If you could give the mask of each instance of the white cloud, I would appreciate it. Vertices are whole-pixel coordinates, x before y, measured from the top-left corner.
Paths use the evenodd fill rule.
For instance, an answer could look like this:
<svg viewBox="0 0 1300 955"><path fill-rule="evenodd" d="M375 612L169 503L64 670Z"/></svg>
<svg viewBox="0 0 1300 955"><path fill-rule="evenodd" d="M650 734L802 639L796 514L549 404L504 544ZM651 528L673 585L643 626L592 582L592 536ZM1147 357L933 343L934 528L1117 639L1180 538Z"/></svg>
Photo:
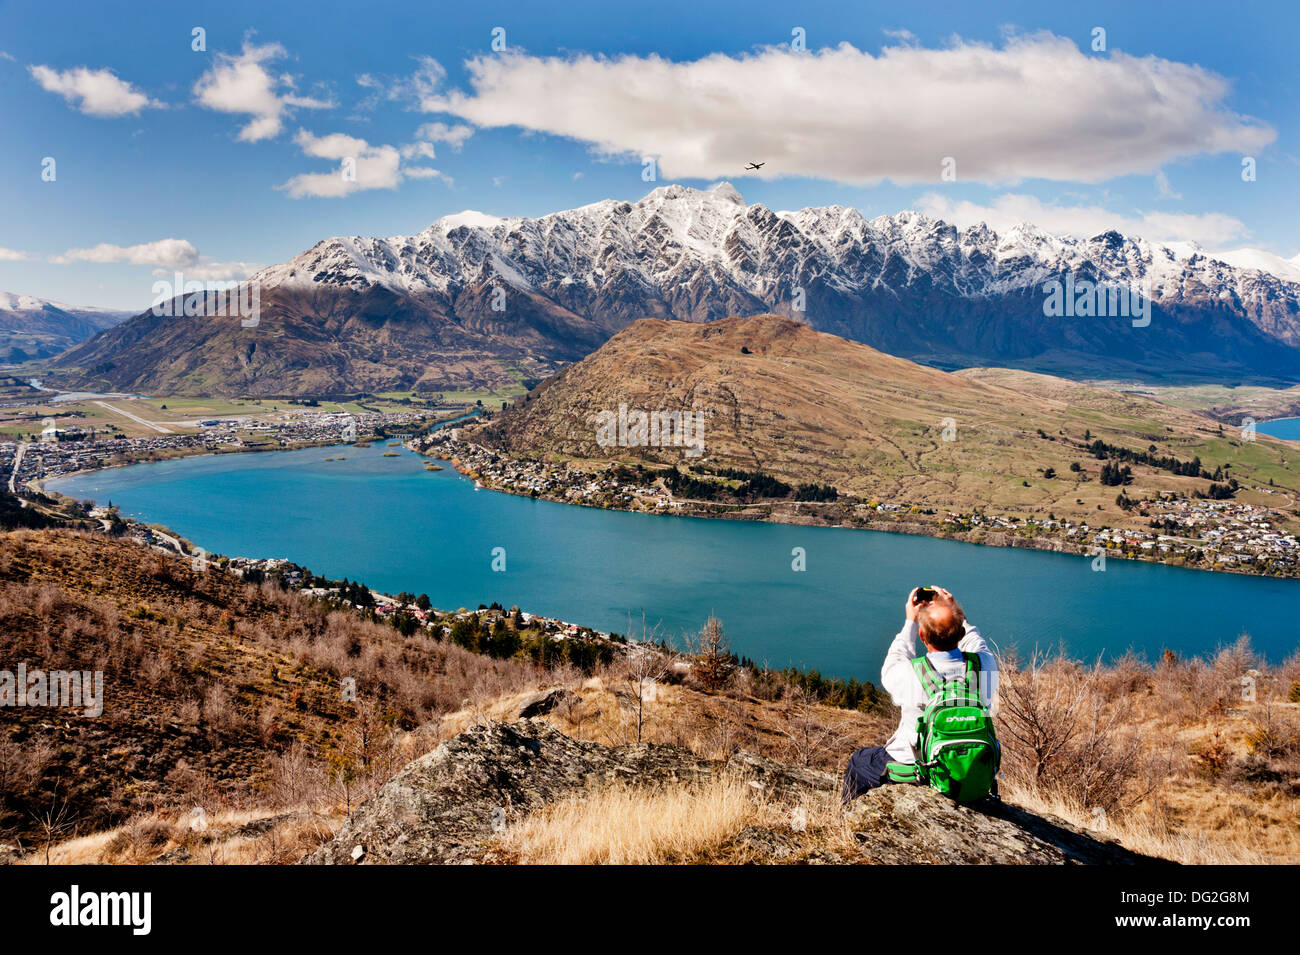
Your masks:
<svg viewBox="0 0 1300 955"><path fill-rule="evenodd" d="M1239 239L1249 233L1242 220L1218 213L1192 214L1153 212L1117 213L1098 206L1048 204L1031 195L1006 193L997 197L989 204L955 200L938 193L927 193L916 202L917 210L963 228L983 222L1000 233L1026 221L1051 234L1091 237L1113 229L1125 234L1159 242L1192 242L1210 247Z"/></svg>
<svg viewBox="0 0 1300 955"><path fill-rule="evenodd" d="M306 130L300 130L293 141L307 156L335 161L339 165L329 172L299 174L280 186L292 198L314 197L337 198L360 191L376 189L394 189L405 179L447 178L439 171L429 167L407 165L403 159L433 159L433 145L427 142L418 142L398 147L390 145L371 145L366 140L341 133L317 136Z"/></svg>
<svg viewBox="0 0 1300 955"><path fill-rule="evenodd" d="M401 147L400 151L403 158L423 158L432 160L436 158L436 153L432 142L419 141L414 143Z"/></svg>
<svg viewBox="0 0 1300 955"><path fill-rule="evenodd" d="M1166 173L1162 170L1158 170L1154 177L1158 198L1163 199L1173 199L1177 200L1183 198L1182 194L1178 193L1173 189Z"/></svg>
<svg viewBox="0 0 1300 955"><path fill-rule="evenodd" d="M265 264L234 261L230 262L209 262L205 261L199 264L184 266L183 275L186 280L209 281L242 280L265 268ZM170 277L172 272L163 268L157 268L152 271L154 277Z"/></svg>
<svg viewBox="0 0 1300 955"><path fill-rule="evenodd" d="M427 56L417 57L417 68L409 75L396 77L388 75L377 75L369 73L358 74L355 78L357 85L370 92L357 105L357 109L363 113L373 110L384 100L418 104L423 98L433 95L446 74L443 67L435 60ZM429 140L434 137L421 137Z"/></svg>
<svg viewBox="0 0 1300 955"><path fill-rule="evenodd" d="M28 261L32 258L26 252L4 248L0 248L0 261Z"/></svg>
<svg viewBox="0 0 1300 955"><path fill-rule="evenodd" d="M63 71L59 71L43 65L29 67L29 74L47 91L60 95L73 107L86 114L99 117L115 117L138 114L144 108L160 108L163 104L151 99L117 76L109 69L92 70L86 67L79 67Z"/></svg>
<svg viewBox="0 0 1300 955"><path fill-rule="evenodd" d="M70 249L61 255L52 257L50 261L55 264L70 264L74 262L109 263L125 263L133 265L151 265L172 269L185 268L199 263L200 257L194 245L185 239L167 238L152 242L129 246L102 243L90 248Z"/></svg>
<svg viewBox="0 0 1300 955"><path fill-rule="evenodd" d="M450 125L439 122L423 124L416 132L417 138L436 143L445 142L455 151L459 151L466 140L472 136L474 131L471 127L462 124Z"/></svg>
<svg viewBox="0 0 1300 955"><path fill-rule="evenodd" d="M192 243L185 239L168 238L130 246L102 243L90 248L70 249L60 255L52 256L47 260L53 264L65 265L81 262L100 264L125 264L137 266L153 266L153 275L168 275L175 271L182 271L186 279L201 280L242 279L265 266L257 263L237 262L217 262L201 255Z"/></svg>
<svg viewBox="0 0 1300 955"><path fill-rule="evenodd" d="M409 99L419 101L434 95L445 78L445 70L433 57L423 56L418 58L418 66L410 77L390 83L389 96L394 99Z"/></svg>
<svg viewBox="0 0 1300 955"><path fill-rule="evenodd" d="M910 44L917 41L916 35L907 29L892 29L886 28L881 30L884 35L906 44Z"/></svg>
<svg viewBox="0 0 1300 955"><path fill-rule="evenodd" d="M435 92L422 98L422 109L454 115L479 127L515 126L587 142L598 154L623 157L657 156L664 177L708 179L738 175L748 160L766 160L763 176L804 175L851 183L938 181L943 157L955 157L958 180L1005 183L1033 177L1091 183L1130 173L1150 174L1173 158L1230 151L1253 154L1276 138L1272 127L1227 109L1228 82L1199 66L1115 52L1103 57L1084 53L1070 40L1043 33L1008 39L1001 48L960 40L943 49L925 49L908 42L873 55L848 45L800 54L783 45L740 56L717 54L682 64L655 56L541 58L520 54L481 56L467 61L472 91Z"/></svg>
<svg viewBox="0 0 1300 955"><path fill-rule="evenodd" d="M286 117L295 108L320 109L334 105L328 101L296 95L294 78L288 74L274 75L268 67L271 62L286 55L285 49L278 43L254 45L246 41L239 56L217 53L213 64L195 83L193 93L200 104L215 111L252 117L240 131L238 137L240 141L254 142L276 136L281 132Z"/></svg>

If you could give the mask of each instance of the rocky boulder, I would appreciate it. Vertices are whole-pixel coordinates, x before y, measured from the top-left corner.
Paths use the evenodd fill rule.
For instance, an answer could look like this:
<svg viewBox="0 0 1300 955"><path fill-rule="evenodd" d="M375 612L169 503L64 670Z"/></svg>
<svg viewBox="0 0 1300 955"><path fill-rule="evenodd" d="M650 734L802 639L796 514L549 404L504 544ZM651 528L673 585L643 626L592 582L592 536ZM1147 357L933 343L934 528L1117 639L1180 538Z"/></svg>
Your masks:
<svg viewBox="0 0 1300 955"><path fill-rule="evenodd" d="M653 787L735 777L773 798L798 800L804 794L824 800L838 789L838 778L820 771L784 765L744 752L724 762L707 760L679 747L652 745L610 747L571 739L542 719L525 719L512 723L489 722L470 729L409 764L356 810L332 840L300 861L305 864L438 864L492 861L491 841L495 833L540 807L576 793L614 783ZM788 826L780 830L746 827L732 842L746 860L862 863L1129 864L1161 861L1133 853L1099 835L997 801L977 807L957 807L926 787L887 786L856 800L847 815L855 849L830 851L812 844L813 835Z"/></svg>

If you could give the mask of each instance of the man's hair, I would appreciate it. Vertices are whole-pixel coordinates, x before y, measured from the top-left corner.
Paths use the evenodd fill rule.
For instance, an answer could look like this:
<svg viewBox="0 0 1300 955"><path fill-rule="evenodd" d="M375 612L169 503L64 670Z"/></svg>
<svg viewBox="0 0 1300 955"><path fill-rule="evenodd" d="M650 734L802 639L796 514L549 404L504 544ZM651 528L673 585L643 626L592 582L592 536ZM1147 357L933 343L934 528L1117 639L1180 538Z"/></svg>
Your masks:
<svg viewBox="0 0 1300 955"><path fill-rule="evenodd" d="M955 649L964 634L964 613L958 605L932 601L921 607L917 613L917 623L924 642L933 649L943 651Z"/></svg>

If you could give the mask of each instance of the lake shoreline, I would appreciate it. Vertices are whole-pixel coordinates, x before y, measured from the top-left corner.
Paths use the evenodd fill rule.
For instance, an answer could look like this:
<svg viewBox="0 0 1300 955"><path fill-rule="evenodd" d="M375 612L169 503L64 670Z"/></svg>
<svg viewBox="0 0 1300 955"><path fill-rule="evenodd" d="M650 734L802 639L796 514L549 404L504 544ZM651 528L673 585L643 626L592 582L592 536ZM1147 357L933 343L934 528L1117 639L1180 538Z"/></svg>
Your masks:
<svg viewBox="0 0 1300 955"><path fill-rule="evenodd" d="M1028 536L992 529L975 531L949 530L930 522L853 518L846 520L844 515L827 515L825 511L836 506L813 502L769 502L754 504L716 504L698 501L680 501L681 507L658 515L854 530L864 530L947 540L996 548L1032 550L1098 559L1097 544L1082 544L1043 535ZM1239 567L1198 566L1145 554L1126 553L1117 549L1104 548L1106 560L1126 560L1210 573L1281 580L1300 580L1300 570L1287 574L1270 574ZM453 455L445 459L462 475L473 480L482 488L512 495L601 510L615 510L627 513L656 513L643 508L587 503L556 494L528 493L485 481L483 475ZM407 449L426 457L439 457L432 451L422 451L408 444ZM482 451L504 456L502 452L480 447Z"/></svg>
<svg viewBox="0 0 1300 955"><path fill-rule="evenodd" d="M46 488L47 482L58 481L145 464L194 458L304 450L315 448L337 447L341 444L350 447L354 445L345 443L305 442L294 446L274 447L251 447L210 450L186 451L165 457L145 458L93 467L83 468L54 475L43 476L36 480L28 482L25 486L39 493L71 500L70 496Z"/></svg>
<svg viewBox="0 0 1300 955"><path fill-rule="evenodd" d="M682 502L687 507L659 516L680 516L748 522L872 531L947 540L997 548L1030 550L1086 557L1091 561L1101 555L1093 553L1097 545L1088 546L1045 536L1025 536L998 530L963 531L946 529L929 522L853 518L846 521L845 515L827 515L824 510L835 505L810 502L770 502L750 505L714 504L707 502ZM46 483L143 464L190 458L303 450L312 448L353 447L348 443L307 442L293 447L253 447L183 452L163 458L148 458L77 470L29 482L28 486L40 493L70 499L68 495L46 488ZM522 497L533 497L563 504L600 510L616 510L628 513L648 513L640 508L590 504L556 495L532 495L483 481L482 475L455 456L443 458L430 451L423 451L406 442L401 447L422 457L447 461L457 472L477 482L485 489ZM1264 574L1253 569L1199 566L1106 548L1105 559L1127 560L1211 573L1285 580L1300 579L1300 574ZM438 427L456 423L457 419L439 423Z"/></svg>

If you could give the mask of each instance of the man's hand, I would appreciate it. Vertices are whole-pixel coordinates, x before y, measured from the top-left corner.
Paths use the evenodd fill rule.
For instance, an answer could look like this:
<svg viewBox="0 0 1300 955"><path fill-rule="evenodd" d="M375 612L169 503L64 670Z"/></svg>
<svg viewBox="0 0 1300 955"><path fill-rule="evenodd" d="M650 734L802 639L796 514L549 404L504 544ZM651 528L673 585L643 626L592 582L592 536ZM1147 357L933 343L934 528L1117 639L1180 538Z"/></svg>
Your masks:
<svg viewBox="0 0 1300 955"><path fill-rule="evenodd" d="M916 600L917 591L921 588L914 588L909 594L905 604L905 617L907 622L915 622L917 614L920 608L920 604Z"/></svg>
<svg viewBox="0 0 1300 955"><path fill-rule="evenodd" d="M960 605L949 591L941 587L934 586L936 592L935 601L940 601L956 609L961 609Z"/></svg>

